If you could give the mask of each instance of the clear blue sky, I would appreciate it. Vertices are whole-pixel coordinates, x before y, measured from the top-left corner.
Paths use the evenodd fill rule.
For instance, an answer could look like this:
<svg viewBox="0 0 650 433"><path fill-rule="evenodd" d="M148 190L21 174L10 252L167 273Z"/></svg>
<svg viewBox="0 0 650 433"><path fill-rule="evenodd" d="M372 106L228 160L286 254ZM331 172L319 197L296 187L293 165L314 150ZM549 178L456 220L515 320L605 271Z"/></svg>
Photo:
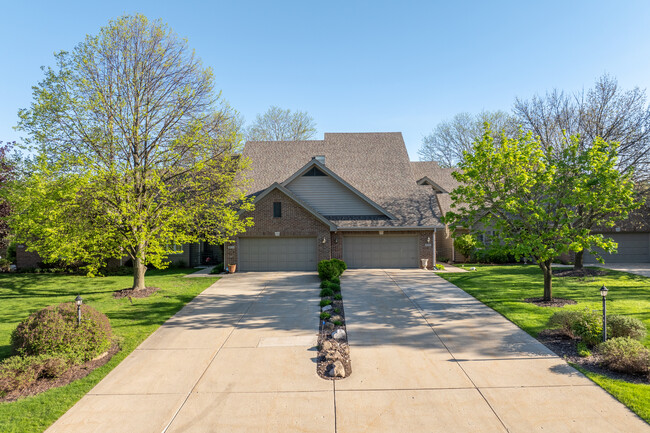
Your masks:
<svg viewBox="0 0 650 433"><path fill-rule="evenodd" d="M555 87L573 92L590 87L598 76L606 72L616 77L623 88L650 88L650 1L422 1L418 2L346 1L147 1L3 1L0 31L0 141L19 140L19 134L11 129L17 122L17 109L30 106L32 86L42 78L41 65L52 65L54 51L70 50L88 34L94 34L112 18L135 11L166 22L193 47L206 65L214 69L216 81L224 96L249 122L271 105L307 111L315 118L320 139L324 132L402 131L412 160L416 158L422 140L437 123L463 111L510 110L515 96L527 98Z"/></svg>

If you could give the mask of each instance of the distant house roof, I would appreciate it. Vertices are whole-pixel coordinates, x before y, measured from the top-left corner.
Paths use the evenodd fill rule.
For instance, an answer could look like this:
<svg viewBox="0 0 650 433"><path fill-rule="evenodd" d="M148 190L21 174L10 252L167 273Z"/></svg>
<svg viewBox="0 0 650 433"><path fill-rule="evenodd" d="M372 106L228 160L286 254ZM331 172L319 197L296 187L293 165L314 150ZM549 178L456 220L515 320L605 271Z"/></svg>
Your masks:
<svg viewBox="0 0 650 433"><path fill-rule="evenodd" d="M251 170L245 175L251 180L248 189L248 194L257 195L275 182L282 183L302 168L316 156L324 157L324 166L366 197L391 214L395 218L379 219L338 219L334 221L339 229L368 228L443 227L439 220L441 213L436 199L431 190L417 185L414 180L408 155L401 133L325 133L323 140L296 141L281 142L277 141L247 142L243 151L243 156L251 160Z"/></svg>
<svg viewBox="0 0 650 433"><path fill-rule="evenodd" d="M426 178L430 180L433 184L442 188L446 192L438 193L437 196L438 202L443 215L450 211L452 202L450 194L456 187L460 186L460 182L453 178L452 173L457 169L451 168L441 168L437 162L433 161L414 161L410 163L415 182L421 181Z"/></svg>

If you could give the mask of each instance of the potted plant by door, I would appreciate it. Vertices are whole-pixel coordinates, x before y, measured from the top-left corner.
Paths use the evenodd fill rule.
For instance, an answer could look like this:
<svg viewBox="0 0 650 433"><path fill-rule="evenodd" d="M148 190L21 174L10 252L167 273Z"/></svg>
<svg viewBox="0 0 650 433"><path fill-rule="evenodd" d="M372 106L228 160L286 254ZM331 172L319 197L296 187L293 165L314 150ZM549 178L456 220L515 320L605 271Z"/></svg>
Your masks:
<svg viewBox="0 0 650 433"><path fill-rule="evenodd" d="M228 272L231 273L235 273L236 271L236 264L228 264Z"/></svg>

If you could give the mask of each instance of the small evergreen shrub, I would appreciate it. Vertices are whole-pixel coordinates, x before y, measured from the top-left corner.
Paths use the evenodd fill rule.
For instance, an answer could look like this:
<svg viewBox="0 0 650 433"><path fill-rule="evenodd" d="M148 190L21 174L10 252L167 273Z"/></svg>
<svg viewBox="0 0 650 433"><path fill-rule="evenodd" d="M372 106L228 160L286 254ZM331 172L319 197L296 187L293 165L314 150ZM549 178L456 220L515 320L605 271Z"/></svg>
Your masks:
<svg viewBox="0 0 650 433"><path fill-rule="evenodd" d="M343 274L344 271L347 270L347 266L345 262L343 260L337 259L336 260L335 258L330 260L333 264L338 270L339 275Z"/></svg>
<svg viewBox="0 0 650 433"><path fill-rule="evenodd" d="M77 327L77 306L73 303L65 303L55 306L50 306L34 313L16 327L11 336L12 349L17 355L24 356L47 355L65 358L73 363L78 364L92 359L104 352L111 346L113 336L108 318L102 313L87 305L82 305L82 323Z"/></svg>
<svg viewBox="0 0 650 433"><path fill-rule="evenodd" d="M339 293L335 294L334 295L334 299L337 300L342 300L342 295Z"/></svg>
<svg viewBox="0 0 650 433"><path fill-rule="evenodd" d="M330 280L329 281L333 283L341 285L340 284L340 279L339 277L335 277Z"/></svg>
<svg viewBox="0 0 650 433"><path fill-rule="evenodd" d="M320 303L320 307L323 307L331 304L333 302L329 299L321 299Z"/></svg>
<svg viewBox="0 0 650 433"><path fill-rule="evenodd" d="M332 259L330 260L323 260L318 263L318 275L321 280L334 280L340 284L340 280L337 278L347 269L347 265L342 260L336 259Z"/></svg>
<svg viewBox="0 0 650 433"><path fill-rule="evenodd" d="M572 329L573 333L581 338L581 340L591 347L598 345L602 340L602 319L598 312L585 308L578 317L577 321L573 324Z"/></svg>
<svg viewBox="0 0 650 433"><path fill-rule="evenodd" d="M582 341L578 341L576 347L577 352L580 357L588 357L592 354L587 345Z"/></svg>
<svg viewBox="0 0 650 433"><path fill-rule="evenodd" d="M6 273L4 272L10 272L11 268L11 261L8 259L1 259L0 257L0 272Z"/></svg>
<svg viewBox="0 0 650 433"><path fill-rule="evenodd" d="M573 331L573 326L578 320L580 316L581 312L577 311L565 310L561 310L554 313L549 319L546 325L550 328L557 328L561 330L563 334L570 338L575 338L576 336Z"/></svg>
<svg viewBox="0 0 650 433"><path fill-rule="evenodd" d="M340 289L340 284L338 284L328 280L325 280L321 282L320 287L323 289L330 289L334 292L338 292L342 289Z"/></svg>
<svg viewBox="0 0 650 433"><path fill-rule="evenodd" d="M327 312L321 312L320 314L320 318L323 320L329 319L332 316Z"/></svg>
<svg viewBox="0 0 650 433"><path fill-rule="evenodd" d="M607 334L609 338L626 337L641 341L647 336L647 330L643 322L636 318L620 315L612 315L607 317Z"/></svg>
<svg viewBox="0 0 650 433"><path fill-rule="evenodd" d="M321 289L320 293L320 297L330 297L334 295L334 293L332 289L328 287L329 288L325 288Z"/></svg>
<svg viewBox="0 0 650 433"><path fill-rule="evenodd" d="M0 396L12 391L25 388L32 384L41 378L46 378L51 379L59 377L68 369L69 365L65 359L48 355L40 355L36 356L13 356L3 360L0 364Z"/></svg>
<svg viewBox="0 0 650 433"><path fill-rule="evenodd" d="M333 325L342 326L343 324L343 322L338 320L337 320L333 322L335 324Z"/></svg>
<svg viewBox="0 0 650 433"><path fill-rule="evenodd" d="M617 337L606 341L598 346L598 351L601 356L604 365L613 370L634 374L647 374L650 370L650 351L640 342L629 337Z"/></svg>

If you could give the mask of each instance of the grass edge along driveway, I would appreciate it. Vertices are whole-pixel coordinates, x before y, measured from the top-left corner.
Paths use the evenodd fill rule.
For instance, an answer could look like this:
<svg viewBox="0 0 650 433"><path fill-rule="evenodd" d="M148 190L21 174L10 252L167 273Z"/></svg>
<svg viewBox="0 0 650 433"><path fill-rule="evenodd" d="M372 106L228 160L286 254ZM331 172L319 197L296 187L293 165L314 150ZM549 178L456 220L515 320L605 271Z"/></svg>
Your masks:
<svg viewBox="0 0 650 433"><path fill-rule="evenodd" d="M84 378L59 388L55 388L38 395L6 403L0 403L0 431L4 433L19 433L42 432L61 416L102 379L143 341L163 323L201 292L219 279L218 277L182 278L196 270L190 269L147 270L147 285L162 288L150 297L142 299L113 299L113 291L131 287L133 276L115 276L96 278L55 274L0 274L0 360L10 355L10 335L17 324L33 312L50 305L73 301L77 294L81 295L85 303L103 312L109 317L114 333L118 337L121 349L108 363L92 372Z"/></svg>
<svg viewBox="0 0 650 433"><path fill-rule="evenodd" d="M476 267L476 271L461 273L437 274L452 283L501 314L535 338L545 328L548 319L559 307L541 307L522 301L527 298L541 297L543 293L543 274L537 265L511 265L503 266L471 265ZM607 269L607 275L584 278L553 278L553 296L575 300L578 305L568 305L562 308L572 310L582 310L587 307L593 310L602 311L602 300L598 290L603 284L609 288L607 299L607 313L627 315L642 320L650 331L650 278ZM628 383L621 380L613 379L578 368L584 374L615 397L650 424L650 385ZM650 348L650 334L643 342L646 347Z"/></svg>

